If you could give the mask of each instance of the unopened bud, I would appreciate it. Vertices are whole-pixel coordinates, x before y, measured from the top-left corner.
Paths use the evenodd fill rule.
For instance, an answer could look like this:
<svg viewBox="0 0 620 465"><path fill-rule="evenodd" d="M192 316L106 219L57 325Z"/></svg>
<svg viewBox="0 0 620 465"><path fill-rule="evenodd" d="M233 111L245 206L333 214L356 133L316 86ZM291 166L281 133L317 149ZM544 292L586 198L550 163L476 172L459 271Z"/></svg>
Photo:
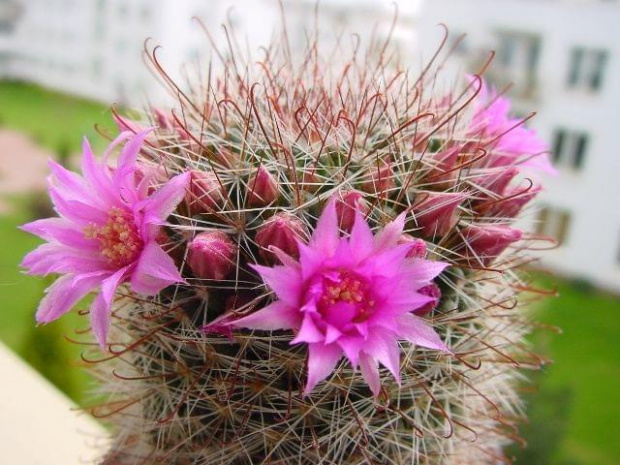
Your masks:
<svg viewBox="0 0 620 465"><path fill-rule="evenodd" d="M417 226L422 228L421 232L423 236L427 237L431 236L436 237L441 237L448 233L456 224L458 220L457 208L462 202L466 198L466 194L460 193L422 193L423 199L412 208Z"/></svg>
<svg viewBox="0 0 620 465"><path fill-rule="evenodd" d="M504 192L504 198L496 201L489 209L488 214L496 217L511 218L515 218L525 206L543 190L539 185L534 187L526 188L521 187L508 189Z"/></svg>
<svg viewBox="0 0 620 465"><path fill-rule="evenodd" d="M192 170L190 173L190 182L186 197L186 202L190 209L190 214L210 213L218 210L223 203L224 199L222 192L222 187L216 176L213 172L207 171L208 172Z"/></svg>
<svg viewBox="0 0 620 465"><path fill-rule="evenodd" d="M156 122L160 129L162 129L166 130L171 129L171 124L169 116L167 115L161 110L157 108L153 108L153 113L155 117Z"/></svg>
<svg viewBox="0 0 620 465"><path fill-rule="evenodd" d="M236 264L237 246L225 233L218 231L210 231L198 234L188 245L188 252L187 261L189 266L197 278L215 280L222 280L234 269Z"/></svg>
<svg viewBox="0 0 620 465"><path fill-rule="evenodd" d="M428 172L425 179L434 186L438 188L448 188L453 185L458 175L458 170L454 169L457 163L460 154L463 148L459 145L455 145L440 152L433 154L432 158L434 165Z"/></svg>
<svg viewBox="0 0 620 465"><path fill-rule="evenodd" d="M252 207L261 207L269 205L278 198L278 186L275 178L270 172L261 165L260 165L254 174L249 177L248 184L248 205Z"/></svg>
<svg viewBox="0 0 620 465"><path fill-rule="evenodd" d="M490 209L500 200L512 179L518 174L518 169L511 167L503 170L499 172L495 172L476 178L475 183L480 187L480 193L472 204L472 207L480 214L489 215Z"/></svg>
<svg viewBox="0 0 620 465"><path fill-rule="evenodd" d="M339 193L335 206L340 228L345 231L351 231L355 221L356 211L360 212L364 217L370 212L370 207L364 198L361 192L354 190L344 190Z"/></svg>
<svg viewBox="0 0 620 465"><path fill-rule="evenodd" d="M418 293L432 298L433 300L429 302L422 307L413 311L414 314L421 316L428 314L436 308L440 300L441 296L441 292L439 288L435 283L432 283L419 289Z"/></svg>
<svg viewBox="0 0 620 465"><path fill-rule="evenodd" d="M511 244L518 241L522 238L523 234L520 230L501 225L490 225L478 226L470 225L461 230L466 242L463 252L469 263L473 265L480 264L486 266L497 257Z"/></svg>
<svg viewBox="0 0 620 465"><path fill-rule="evenodd" d="M294 258L298 258L299 254L297 240L307 240L307 233L304 224L298 219L292 215L284 213L280 213L275 215L263 224L258 230L255 237L255 241L260 248L259 255L267 262L274 263L278 262L277 256L270 250L270 246L276 247L288 255Z"/></svg>
<svg viewBox="0 0 620 465"><path fill-rule="evenodd" d="M406 258L422 258L426 257L427 252L427 248L426 243L423 239L415 238L407 234L402 234L398 240L398 244L407 244L411 247L407 253Z"/></svg>
<svg viewBox="0 0 620 465"><path fill-rule="evenodd" d="M394 174L391 161L381 161L378 165L374 164L368 167L369 172L366 177L367 179L362 185L362 189L366 192L373 194L384 193L394 188L395 185Z"/></svg>

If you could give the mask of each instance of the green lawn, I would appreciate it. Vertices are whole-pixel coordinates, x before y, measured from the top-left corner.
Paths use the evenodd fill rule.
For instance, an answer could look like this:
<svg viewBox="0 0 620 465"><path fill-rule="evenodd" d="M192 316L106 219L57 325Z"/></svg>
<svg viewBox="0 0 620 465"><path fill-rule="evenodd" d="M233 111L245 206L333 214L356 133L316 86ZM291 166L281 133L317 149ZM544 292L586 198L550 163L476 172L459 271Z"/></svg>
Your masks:
<svg viewBox="0 0 620 465"><path fill-rule="evenodd" d="M83 135L95 140L95 125L99 125L108 131L115 127L111 119L111 110L103 104L88 101L45 90L33 85L14 82L0 82L0 127L19 130L29 135L38 143L55 153L67 151L74 152L80 149ZM94 146L100 149L103 144L100 139Z"/></svg>
<svg viewBox="0 0 620 465"><path fill-rule="evenodd" d="M620 300L616 297L592 290L582 284L558 281L560 298L548 300L539 310L539 320L563 329L560 335L540 331L534 338L539 350L555 361L535 380L540 390L530 398L530 424L524 431L530 444L530 451L524 451L520 456L531 460L520 460L524 464L601 465L616 465L620 463L620 445L615 428L616 421L620 416L620 403L616 397L620 383L620 327L618 323ZM529 453L545 450L549 461L533 461ZM541 277L540 281L546 286L551 287L550 280Z"/></svg>
<svg viewBox="0 0 620 465"><path fill-rule="evenodd" d="M78 316L76 312L47 326L35 327L34 313L46 287L51 282L43 278L30 277L20 273L19 264L24 255L40 243L38 239L18 229L19 225L33 219L28 204L23 198L16 202L15 212L10 216L0 216L0 239L4 245L0 249L0 289L2 289L2 307L0 313L0 339L80 404L87 398L84 389L88 387L89 377L78 364L81 348L77 345L68 343L63 336L74 337L74 330L85 325L85 318Z"/></svg>
<svg viewBox="0 0 620 465"><path fill-rule="evenodd" d="M541 331L533 339L542 352L556 361L535 379L539 391L528 398L531 423L523 430L531 447L523 451L515 450L521 465L615 465L620 463L620 443L615 434L615 420L620 417L620 403L615 395L620 384L620 327L617 323L620 304L618 299L584 287L559 281L560 298L549 300L538 309L540 321L563 328L561 336ZM29 361L80 403L85 399L86 376L77 364L81 348L63 340L63 334L71 336L76 328L84 327L86 319L73 313L62 319L45 327L35 327L33 315L46 283L43 279L26 277L18 272L18 265L23 255L37 244L36 239L18 230L17 226L33 218L25 199L16 199L18 207L10 217L0 217L0 285L3 291L2 308L0 312L0 339ZM100 105L42 90L33 86L0 82L0 125L23 131L57 153L64 143L73 151L78 150L82 135L94 136L93 123L100 122L111 128L109 110ZM550 288L549 279L540 277L541 284Z"/></svg>

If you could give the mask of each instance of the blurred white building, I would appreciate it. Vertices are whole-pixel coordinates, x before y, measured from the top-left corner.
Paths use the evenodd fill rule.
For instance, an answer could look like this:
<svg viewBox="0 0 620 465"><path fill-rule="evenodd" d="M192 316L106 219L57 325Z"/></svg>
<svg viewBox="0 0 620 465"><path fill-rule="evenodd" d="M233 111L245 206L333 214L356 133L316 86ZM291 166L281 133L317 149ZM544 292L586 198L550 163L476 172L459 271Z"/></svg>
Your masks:
<svg viewBox="0 0 620 465"><path fill-rule="evenodd" d="M544 254L543 265L560 273L589 280L602 287L618 292L620 288L620 203L620 152L617 127L620 114L620 2L599 0L433 0L425 3L420 19L420 35L429 39L424 43L434 47L441 33L436 26L439 22L446 23L453 38L465 32L467 36L455 52L459 59L452 61L469 72L476 71L491 49L496 50L496 57L486 76L500 87L510 82L516 83L509 94L513 97L515 113L525 115L532 109L538 112L532 123L542 137L551 142L556 165L560 171L560 177L544 180L547 188L542 198L538 226L539 232L555 237L561 243L557 249Z"/></svg>
<svg viewBox="0 0 620 465"><path fill-rule="evenodd" d="M0 76L29 81L51 88L101 101L139 104L145 102L145 95L157 99L162 96L163 89L145 65L143 52L146 38L152 39L150 46L161 45L159 55L162 64L177 80L182 76L181 63L194 62L207 47L207 38L193 18L199 16L210 30L219 30L219 25L226 17L231 3L239 4L240 8L230 11L236 28L245 29L250 21L254 24L272 24L275 10L266 8L264 1L187 0L11 0L15 13L3 15L1 9L6 0L0 1ZM252 40L263 41L271 34L271 27L263 28L251 27ZM2 32L3 16L9 26L3 39Z"/></svg>
<svg viewBox="0 0 620 465"><path fill-rule="evenodd" d="M159 54L163 66L176 80L182 76L182 65L189 63L193 66L198 58L206 58L207 38L193 17L199 17L222 47L227 47L220 24L230 19L244 49L247 45L254 53L259 45L266 45L280 26L279 0L0 0L0 77L25 80L65 92L103 101L136 104L144 103L146 95L155 100L162 96L163 89L144 64L144 40L152 38L150 45L162 45ZM323 0L319 9L318 22L326 37L347 29L345 40L351 40L350 31L369 33L377 22L381 25L376 30L378 39L386 36L395 10L391 0ZM308 40L307 30L315 24L315 0L283 0L291 44L294 52L303 50ZM399 24L394 32L395 42L405 51L414 38L413 18L420 0L401 1Z"/></svg>

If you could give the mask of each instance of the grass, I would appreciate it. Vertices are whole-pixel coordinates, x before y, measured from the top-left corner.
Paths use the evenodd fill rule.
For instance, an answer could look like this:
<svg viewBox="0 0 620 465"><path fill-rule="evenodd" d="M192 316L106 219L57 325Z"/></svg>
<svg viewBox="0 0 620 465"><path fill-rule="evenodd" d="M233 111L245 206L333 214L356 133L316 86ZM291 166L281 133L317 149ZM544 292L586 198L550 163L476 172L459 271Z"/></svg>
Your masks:
<svg viewBox="0 0 620 465"><path fill-rule="evenodd" d="M83 135L95 140L95 125L99 125L103 128L109 130L114 128L109 107L100 103L88 101L55 92L51 92L31 84L15 82L0 82L0 126L9 129L19 130L31 136L37 143L55 153L79 151ZM94 144L96 148L101 148L102 143L100 139Z"/></svg>
<svg viewBox="0 0 620 465"><path fill-rule="evenodd" d="M562 333L558 335L542 331L535 335L534 340L540 351L555 361L535 380L539 387L538 392L530 397L530 425L523 430L531 446L546 447L549 452L549 461L520 461L526 463L561 465L615 465L620 463L620 446L615 429L616 421L620 416L620 403L616 396L620 382L620 327L617 323L620 309L620 300L616 297L597 291L582 284L558 281L560 298L548 300L539 310L539 321L562 328ZM550 287L550 279L540 277L539 282Z"/></svg>
<svg viewBox="0 0 620 465"><path fill-rule="evenodd" d="M35 326L34 314L45 288L52 281L28 276L20 273L19 264L24 255L40 243L38 239L18 229L19 225L32 220L30 202L22 199L16 201L15 213L9 216L0 216L0 238L4 246L0 248L0 288L2 292L2 310L0 314L0 340L28 362L80 405L87 397L85 391L89 384L89 377L77 363L81 350L78 345L68 343L63 336L73 336L75 329L85 326L85 318L78 316L75 311L64 318L49 325L39 327Z"/></svg>

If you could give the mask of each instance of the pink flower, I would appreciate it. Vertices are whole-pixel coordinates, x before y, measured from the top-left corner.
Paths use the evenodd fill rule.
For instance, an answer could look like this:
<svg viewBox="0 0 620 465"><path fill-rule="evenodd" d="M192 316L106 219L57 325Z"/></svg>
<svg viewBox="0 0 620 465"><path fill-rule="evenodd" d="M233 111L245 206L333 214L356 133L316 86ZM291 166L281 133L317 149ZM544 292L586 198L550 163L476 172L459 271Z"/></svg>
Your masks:
<svg viewBox="0 0 620 465"><path fill-rule="evenodd" d="M149 131L143 131L135 135L125 131L111 144L101 164L96 162L88 142L84 140L81 177L50 160L51 175L49 182L49 193L59 217L43 219L25 225L21 228L48 241L24 257L22 264L31 275L46 275L56 273L63 275L47 289L36 313L38 323L48 323L62 316L93 289L100 287L100 291L92 304L90 314L92 331L100 345L105 348L111 309L116 289L123 283L130 282L132 290L141 295L154 295L167 286L184 281L172 260L157 243L161 226L183 198L188 181L188 174L176 176L153 194L149 195L150 180L139 173L136 158ZM110 151L117 145L126 140L115 169L109 167L106 162Z"/></svg>
<svg viewBox="0 0 620 465"><path fill-rule="evenodd" d="M405 221L404 213L374 236L359 210L355 214L355 222L350 237L340 237L335 201L331 199L321 216L309 244L298 243L300 257L298 262L278 250L283 266L267 267L255 265L254 268L277 296L277 300L259 311L229 323L234 326L262 330L291 330L296 334L292 344L307 343L309 351L306 396L321 381L328 377L344 355L354 368L360 366L362 375L375 395L380 392L379 363L388 368L398 382L400 382L399 340L405 340L424 347L444 351L450 351L432 327L412 312L435 300L418 292L444 270L447 264L428 260L406 258L412 244L399 244Z"/></svg>
<svg viewBox="0 0 620 465"><path fill-rule="evenodd" d="M487 166L494 167L518 165L539 170L555 176L558 172L552 165L548 155L549 146L537 135L536 130L525 128L521 119L509 117L510 101L506 98L498 95L494 89L489 90L485 82L481 80L480 91L475 100L474 115L469 130L470 136L494 140L493 153L487 158ZM470 76L470 80L476 88L476 77Z"/></svg>

